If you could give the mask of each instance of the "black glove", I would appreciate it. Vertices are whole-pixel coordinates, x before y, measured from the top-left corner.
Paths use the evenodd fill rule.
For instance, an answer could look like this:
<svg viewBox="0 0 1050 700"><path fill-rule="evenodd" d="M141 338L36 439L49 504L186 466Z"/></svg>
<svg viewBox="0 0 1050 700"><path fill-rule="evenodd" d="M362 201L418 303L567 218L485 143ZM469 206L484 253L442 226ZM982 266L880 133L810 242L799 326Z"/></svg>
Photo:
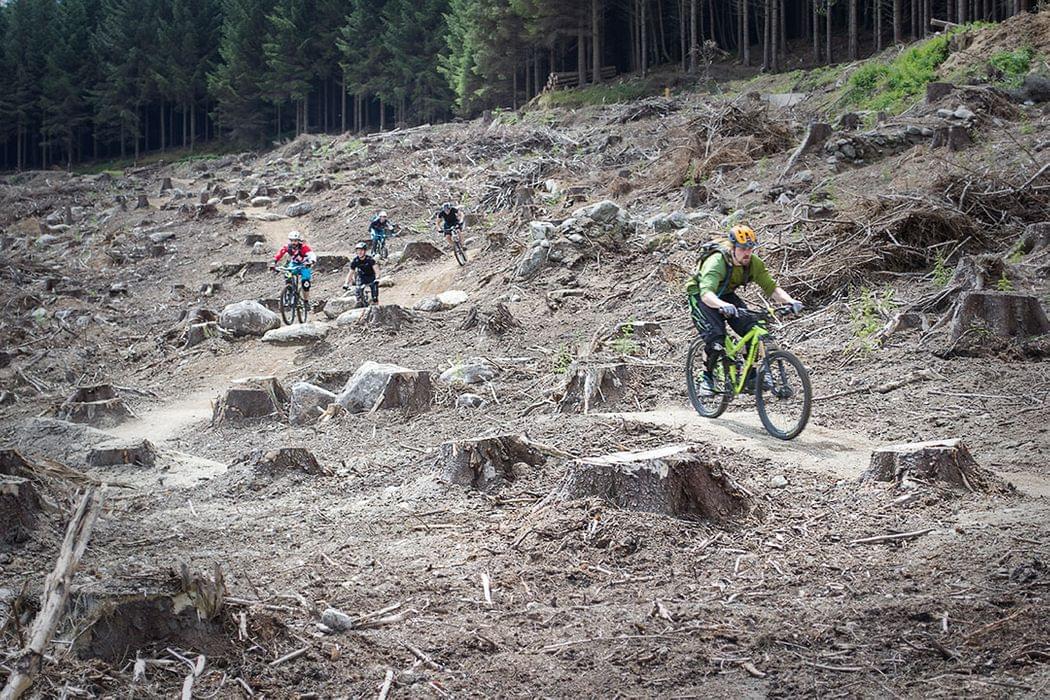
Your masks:
<svg viewBox="0 0 1050 700"><path fill-rule="evenodd" d="M351 286L344 284L342 287L343 290L349 290Z"/></svg>
<svg viewBox="0 0 1050 700"><path fill-rule="evenodd" d="M719 307L719 312L726 318L733 318L738 317L739 313L738 308L733 305Z"/></svg>

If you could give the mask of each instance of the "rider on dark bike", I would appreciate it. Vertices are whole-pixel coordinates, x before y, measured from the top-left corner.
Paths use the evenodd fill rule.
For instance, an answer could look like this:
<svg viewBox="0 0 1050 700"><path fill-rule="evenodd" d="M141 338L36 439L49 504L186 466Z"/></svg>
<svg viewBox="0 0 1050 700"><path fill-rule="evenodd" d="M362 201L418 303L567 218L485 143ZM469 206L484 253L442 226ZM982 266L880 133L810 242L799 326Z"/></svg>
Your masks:
<svg viewBox="0 0 1050 700"><path fill-rule="evenodd" d="M443 233L446 241L450 248L452 247L452 233L454 229L457 233L457 239L461 247L463 246L462 233L464 223L462 212L450 202L445 202L439 210L435 214L435 224L436 230Z"/></svg>
<svg viewBox="0 0 1050 700"><path fill-rule="evenodd" d="M379 271L378 265L375 259L367 254L367 247L365 243L358 243L355 247L355 255L350 264L350 268L343 286L344 291L350 289L352 276L357 275L357 286L370 286L372 298L372 305L378 305L379 295L379 287L378 283ZM359 301L361 300L361 292L358 288L357 293Z"/></svg>

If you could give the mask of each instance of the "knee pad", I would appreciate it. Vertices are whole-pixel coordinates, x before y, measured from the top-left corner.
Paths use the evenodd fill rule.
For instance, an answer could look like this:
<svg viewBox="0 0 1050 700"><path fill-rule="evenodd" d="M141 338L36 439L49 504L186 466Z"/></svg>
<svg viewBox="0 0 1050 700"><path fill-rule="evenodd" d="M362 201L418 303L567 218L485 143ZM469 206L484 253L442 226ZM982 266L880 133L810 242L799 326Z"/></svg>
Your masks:
<svg viewBox="0 0 1050 700"><path fill-rule="evenodd" d="M311 285L311 281L309 279L305 279L302 281L302 285L303 289L309 289Z"/></svg>

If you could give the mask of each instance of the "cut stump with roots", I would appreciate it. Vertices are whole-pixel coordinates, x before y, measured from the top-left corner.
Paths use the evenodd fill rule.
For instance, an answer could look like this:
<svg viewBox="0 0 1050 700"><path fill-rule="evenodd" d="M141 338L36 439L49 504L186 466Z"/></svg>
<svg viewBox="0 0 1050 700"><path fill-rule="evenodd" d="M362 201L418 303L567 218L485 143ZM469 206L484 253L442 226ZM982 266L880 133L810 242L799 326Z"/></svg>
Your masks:
<svg viewBox="0 0 1050 700"><path fill-rule="evenodd" d="M59 408L56 417L70 422L87 424L97 427L112 427L135 416L111 384L96 385L79 387Z"/></svg>
<svg viewBox="0 0 1050 700"><path fill-rule="evenodd" d="M659 513L680 518L728 523L745 517L755 509L752 496L733 481L718 461L707 461L701 456L699 446L676 444L638 452L624 452L580 459L571 464L565 479L558 492L560 497L573 499L599 497L625 509Z"/></svg>
<svg viewBox="0 0 1050 700"><path fill-rule="evenodd" d="M936 441L893 445L875 450L872 454L869 469L860 477L864 481L892 482L901 485L908 481L940 482L971 491L987 490L989 481L960 438Z"/></svg>
<svg viewBox="0 0 1050 700"><path fill-rule="evenodd" d="M522 476L521 470L544 463L546 457L521 435L505 434L492 437L445 442L439 446L435 466L440 479L448 483L462 485L481 490L489 490Z"/></svg>
<svg viewBox="0 0 1050 700"><path fill-rule="evenodd" d="M953 351L959 351L963 343L980 355L982 350L996 350L987 342L992 339L1011 339L1026 340L1050 332L1050 323L1038 299L1031 295L990 291L973 291L961 294L956 304L951 318L950 333Z"/></svg>
<svg viewBox="0 0 1050 700"><path fill-rule="evenodd" d="M140 439L136 440L116 440L99 445L88 452L87 463L92 466L107 466L132 465L146 467L153 467L157 464L158 450L148 439Z"/></svg>
<svg viewBox="0 0 1050 700"><path fill-rule="evenodd" d="M311 475L326 475L330 473L318 461L311 451L305 448L285 447L271 450L255 450L241 457L235 464L249 465L257 472L271 476L275 476L292 472L299 472Z"/></svg>
<svg viewBox="0 0 1050 700"><path fill-rule="evenodd" d="M514 328L520 327L520 323L515 319L506 305L501 302L497 302L490 306L472 306L468 312L460 328L462 330L476 329L480 335L493 336L499 336Z"/></svg>
<svg viewBox="0 0 1050 700"><path fill-rule="evenodd" d="M629 389L630 367L622 363L584 365L580 363L573 363L569 368L558 404L558 412L588 413L595 405L613 402L623 397Z"/></svg>
<svg viewBox="0 0 1050 700"><path fill-rule="evenodd" d="M36 525L42 506L35 484L28 479L19 476L0 474L0 545L8 545L17 544L26 540Z"/></svg>
<svg viewBox="0 0 1050 700"><path fill-rule="evenodd" d="M219 424L229 420L260 418L274 415L283 418L285 414L285 408L289 402L289 398L281 385L274 377L251 380L243 386L235 386L228 389L225 395L216 403L213 415L212 424Z"/></svg>

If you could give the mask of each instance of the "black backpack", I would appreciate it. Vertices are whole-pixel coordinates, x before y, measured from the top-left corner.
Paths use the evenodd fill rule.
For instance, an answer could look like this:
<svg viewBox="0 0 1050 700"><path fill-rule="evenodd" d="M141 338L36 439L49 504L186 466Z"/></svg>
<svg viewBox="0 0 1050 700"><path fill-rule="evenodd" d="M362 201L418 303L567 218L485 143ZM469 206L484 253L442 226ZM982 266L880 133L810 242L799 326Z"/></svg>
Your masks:
<svg viewBox="0 0 1050 700"><path fill-rule="evenodd" d="M699 270L709 257L715 254L725 255L725 251L720 240L711 240L700 245L697 269ZM719 297L726 291L732 274L733 265L730 258L726 256L727 273L717 293ZM749 282L750 269L749 271L749 265L744 268L744 279L740 287L746 286Z"/></svg>

